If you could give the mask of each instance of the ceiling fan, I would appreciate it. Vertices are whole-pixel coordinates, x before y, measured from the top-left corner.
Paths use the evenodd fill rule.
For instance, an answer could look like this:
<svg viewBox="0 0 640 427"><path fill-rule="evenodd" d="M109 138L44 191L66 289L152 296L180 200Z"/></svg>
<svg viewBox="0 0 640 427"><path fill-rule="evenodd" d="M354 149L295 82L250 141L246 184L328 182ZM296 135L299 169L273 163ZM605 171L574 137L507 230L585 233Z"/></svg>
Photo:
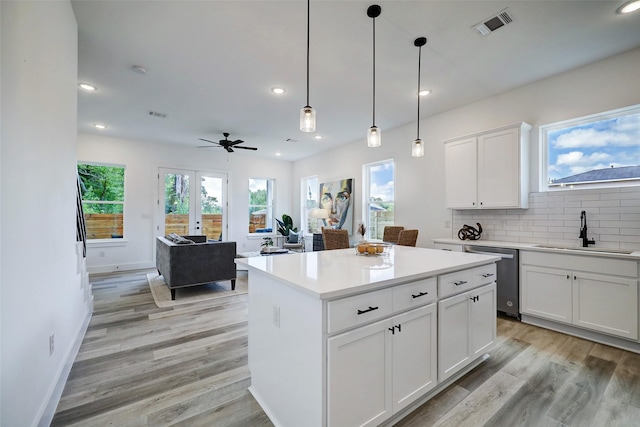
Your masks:
<svg viewBox="0 0 640 427"><path fill-rule="evenodd" d="M255 147L237 146L245 141L240 140L230 141L228 138L230 134L226 132L222 133L226 139L220 140L217 142L208 140L206 139L200 138L201 141L209 142L218 145L210 146L200 146L197 148L205 148L220 147L224 148L228 152L234 152L233 148L237 148L251 150L257 150L257 148Z"/></svg>

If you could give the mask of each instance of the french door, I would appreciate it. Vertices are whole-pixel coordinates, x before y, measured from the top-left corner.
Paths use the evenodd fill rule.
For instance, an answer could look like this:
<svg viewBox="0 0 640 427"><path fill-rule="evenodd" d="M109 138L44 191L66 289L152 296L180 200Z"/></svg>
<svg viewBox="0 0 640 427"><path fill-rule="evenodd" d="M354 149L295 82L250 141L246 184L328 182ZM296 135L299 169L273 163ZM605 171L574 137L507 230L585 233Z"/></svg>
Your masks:
<svg viewBox="0 0 640 427"><path fill-rule="evenodd" d="M227 174L164 168L159 168L158 179L158 204L161 221L157 227L158 235L165 235L173 233L180 235L206 235L208 239L219 240L225 240L227 232Z"/></svg>

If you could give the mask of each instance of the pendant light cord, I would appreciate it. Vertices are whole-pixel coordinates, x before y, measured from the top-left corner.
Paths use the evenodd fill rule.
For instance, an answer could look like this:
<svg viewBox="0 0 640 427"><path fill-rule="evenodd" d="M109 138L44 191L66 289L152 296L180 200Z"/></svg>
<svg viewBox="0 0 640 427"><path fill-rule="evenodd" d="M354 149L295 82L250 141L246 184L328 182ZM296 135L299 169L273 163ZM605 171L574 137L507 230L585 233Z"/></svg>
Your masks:
<svg viewBox="0 0 640 427"><path fill-rule="evenodd" d="M419 54L418 75L418 85L417 92L418 104L417 113L418 111L417 118L417 138L415 139L419 139L419 135L420 125L419 121L420 119L420 88L421 66L421 52L422 46L419 46Z"/></svg>
<svg viewBox="0 0 640 427"><path fill-rule="evenodd" d="M307 100L306 105L309 106L309 66L310 60L309 62L310 53L309 55L310 45L310 0L307 1L308 4L307 19L307 59L306 57L307 65Z"/></svg>
<svg viewBox="0 0 640 427"><path fill-rule="evenodd" d="M375 17L371 20L373 20L373 115L373 122L372 124L375 128L375 109L376 101L375 103L376 97L376 83L375 85L376 78L375 67L376 59L375 36Z"/></svg>

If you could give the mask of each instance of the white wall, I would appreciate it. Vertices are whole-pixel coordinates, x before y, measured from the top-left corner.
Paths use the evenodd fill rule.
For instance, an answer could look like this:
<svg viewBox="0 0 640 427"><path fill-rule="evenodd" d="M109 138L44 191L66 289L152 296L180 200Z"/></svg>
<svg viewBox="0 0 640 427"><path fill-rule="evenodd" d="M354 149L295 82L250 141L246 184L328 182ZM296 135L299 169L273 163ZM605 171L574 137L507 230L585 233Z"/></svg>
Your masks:
<svg viewBox="0 0 640 427"><path fill-rule="evenodd" d="M420 230L418 246L431 247L433 238L452 236L452 214L445 206L444 183L444 147L442 140L522 121L532 124L531 138L530 164L532 191L538 191L539 171L539 152L538 129L542 125L640 103L640 92L636 89L637 74L640 67L640 48L629 52L471 104L421 120L420 135L425 142L425 158L412 158L410 152L412 142L415 138L415 123L394 129L384 129L384 117L377 118L383 132L382 146L374 149L367 148L363 130L363 138L332 151L319 154L294 163L294 195L299 194L300 177L318 174L320 182L336 178L356 177L356 200L361 200L362 192L361 172L363 164L390 158L396 161L395 187L396 191L395 224ZM354 221L359 221L363 215L355 209ZM298 216L299 206L296 202L294 211ZM428 97L421 102L429 103Z"/></svg>
<svg viewBox="0 0 640 427"><path fill-rule="evenodd" d="M273 178L276 182L274 213L278 217L292 211L292 163L288 161L272 160L236 152L228 155L224 150L207 149L160 143L122 139L80 133L78 137L78 161L107 163L125 165L125 239L121 242L114 242L117 246L109 246L89 244L87 260L88 270L92 273L155 267L155 236L160 235L155 229L163 221L157 204L158 196L158 169L162 167L224 173L228 174L229 213L228 217L229 229L226 240L237 242L237 250L241 252L259 250L261 238L248 238L248 178Z"/></svg>
<svg viewBox="0 0 640 427"><path fill-rule="evenodd" d="M2 410L0 424L4 426L34 426L40 421L69 359L74 357L72 350L90 315L89 305L84 299L75 251L76 145L77 123L77 28L70 2L6 2L1 2L2 105L0 190L1 204L1 319L2 365L1 370ZM49 355L49 336L55 334L55 351Z"/></svg>

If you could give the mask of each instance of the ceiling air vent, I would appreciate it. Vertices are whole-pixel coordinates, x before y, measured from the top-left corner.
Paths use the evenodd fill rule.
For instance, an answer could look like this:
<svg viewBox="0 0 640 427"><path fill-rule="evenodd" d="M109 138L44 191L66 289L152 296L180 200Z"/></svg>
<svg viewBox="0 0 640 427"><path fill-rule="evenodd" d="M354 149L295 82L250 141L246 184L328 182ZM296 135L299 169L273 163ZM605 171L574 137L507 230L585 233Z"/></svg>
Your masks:
<svg viewBox="0 0 640 427"><path fill-rule="evenodd" d="M485 36L498 29L510 23L514 20L508 9L504 9L497 14L479 23L474 25L473 27L480 35Z"/></svg>
<svg viewBox="0 0 640 427"><path fill-rule="evenodd" d="M168 116L164 113L163 113L152 111L150 111L147 113L151 116L161 118L165 118Z"/></svg>

